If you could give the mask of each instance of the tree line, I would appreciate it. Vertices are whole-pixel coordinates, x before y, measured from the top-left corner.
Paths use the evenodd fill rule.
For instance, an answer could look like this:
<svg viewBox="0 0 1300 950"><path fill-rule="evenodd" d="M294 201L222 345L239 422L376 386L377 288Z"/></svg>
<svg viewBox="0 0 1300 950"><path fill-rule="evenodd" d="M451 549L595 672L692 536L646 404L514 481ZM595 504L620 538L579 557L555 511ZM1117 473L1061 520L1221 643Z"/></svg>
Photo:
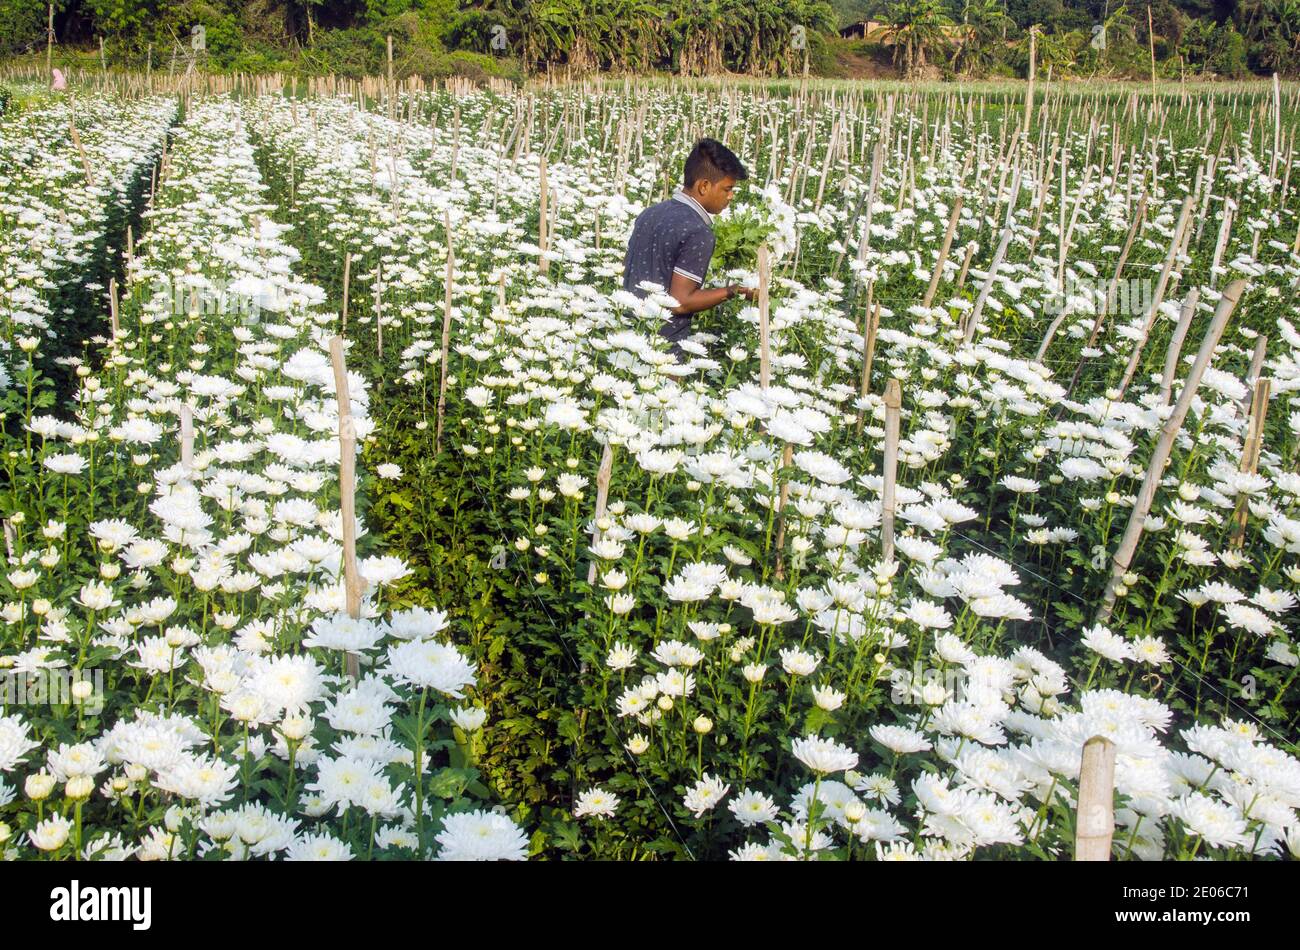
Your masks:
<svg viewBox="0 0 1300 950"><path fill-rule="evenodd" d="M830 74L852 57L886 61L907 76L1015 76L1027 73L1029 30L1035 30L1038 62L1061 76L1147 76L1152 68L1165 78L1212 75L1235 78L1254 73L1300 74L1300 0L956 0L251 0L54 0L0 0L0 53L43 52L50 41L61 54L103 47L105 60L136 65L146 56L154 65L200 58L203 68L366 73L383 66L388 34L395 37L402 72L423 74L468 71L533 73L551 68L645 72L659 70L695 75L728 71L755 75ZM870 22L857 38L841 38L839 30L856 22Z"/></svg>

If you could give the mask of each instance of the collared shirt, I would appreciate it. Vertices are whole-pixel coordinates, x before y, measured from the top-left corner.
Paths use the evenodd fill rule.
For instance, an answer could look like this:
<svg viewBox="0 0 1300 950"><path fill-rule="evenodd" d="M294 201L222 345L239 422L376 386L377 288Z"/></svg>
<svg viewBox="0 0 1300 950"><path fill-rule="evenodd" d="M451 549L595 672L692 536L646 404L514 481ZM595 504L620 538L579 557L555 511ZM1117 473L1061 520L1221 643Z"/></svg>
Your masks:
<svg viewBox="0 0 1300 950"><path fill-rule="evenodd" d="M713 221L711 214L698 203L698 201L684 191L680 189L672 196L674 200L680 201L695 209L711 230Z"/></svg>
<svg viewBox="0 0 1300 950"><path fill-rule="evenodd" d="M712 217L696 200L679 190L672 198L649 207L638 216L629 241L624 263L623 288L643 298L647 293L637 286L643 281L650 281L669 291L673 272L703 286L716 241L712 228ZM678 340L690 333L690 315L679 315L666 322L660 333L670 340Z"/></svg>

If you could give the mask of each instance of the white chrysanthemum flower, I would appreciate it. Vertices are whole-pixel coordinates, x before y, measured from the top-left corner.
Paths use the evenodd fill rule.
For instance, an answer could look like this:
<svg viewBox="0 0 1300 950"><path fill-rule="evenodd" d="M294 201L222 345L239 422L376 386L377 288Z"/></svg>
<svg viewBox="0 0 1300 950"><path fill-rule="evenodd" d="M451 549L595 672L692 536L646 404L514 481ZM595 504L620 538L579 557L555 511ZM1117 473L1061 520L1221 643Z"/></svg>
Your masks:
<svg viewBox="0 0 1300 950"><path fill-rule="evenodd" d="M620 802L618 797L597 786L582 792L578 797L574 810L574 815L579 818L590 816L602 820L608 817L613 817Z"/></svg>
<svg viewBox="0 0 1300 950"><path fill-rule="evenodd" d="M443 820L443 828L435 838L442 847L437 857L442 861L468 861L523 860L527 857L528 841L522 830L506 816L493 812L481 810L446 815Z"/></svg>

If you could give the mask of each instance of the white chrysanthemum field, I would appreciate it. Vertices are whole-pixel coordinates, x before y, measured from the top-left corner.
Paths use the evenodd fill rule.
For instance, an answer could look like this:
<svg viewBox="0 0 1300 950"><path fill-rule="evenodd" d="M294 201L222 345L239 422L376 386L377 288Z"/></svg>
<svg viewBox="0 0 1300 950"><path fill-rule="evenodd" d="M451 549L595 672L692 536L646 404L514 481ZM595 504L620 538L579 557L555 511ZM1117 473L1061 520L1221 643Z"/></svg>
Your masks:
<svg viewBox="0 0 1300 950"><path fill-rule="evenodd" d="M290 90L175 96L33 95L0 116L0 513L6 562L0 577L0 854L9 859L510 859L887 860L1070 859L1079 851L1127 860L1299 857L1300 411L1300 175L1293 180L1296 90L1147 95L1049 86L1028 112L1021 92L610 82L549 88L411 91L381 98ZM623 254L635 216L679 184L682 158L700 134L726 141L751 175L722 217L708 284L745 283L759 291L699 316L679 362L656 331L674 302L621 290Z"/></svg>

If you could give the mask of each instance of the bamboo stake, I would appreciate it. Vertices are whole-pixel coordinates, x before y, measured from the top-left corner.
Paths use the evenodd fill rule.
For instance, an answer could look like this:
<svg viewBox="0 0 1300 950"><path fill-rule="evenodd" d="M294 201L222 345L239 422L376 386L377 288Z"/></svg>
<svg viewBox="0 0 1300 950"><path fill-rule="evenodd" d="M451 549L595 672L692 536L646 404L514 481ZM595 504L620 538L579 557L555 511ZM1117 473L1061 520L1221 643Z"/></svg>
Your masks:
<svg viewBox="0 0 1300 950"><path fill-rule="evenodd" d="M71 139L79 154L82 164L86 182L88 186L94 187L94 178L92 172L91 166L77 129L75 118L70 115L69 120L69 130Z"/></svg>
<svg viewBox="0 0 1300 950"><path fill-rule="evenodd" d="M361 598L366 583L359 573L356 554L356 516L355 511L356 467L356 427L351 411L350 393L344 354L344 342L342 336L335 336L329 342L338 404L340 451L340 503L342 534L344 581L347 613L354 619L361 619ZM355 682L359 677L359 657L349 652L346 656L347 675Z"/></svg>
<svg viewBox="0 0 1300 950"><path fill-rule="evenodd" d="M1151 5L1148 2L1147 7L1148 31L1148 37L1150 61L1150 69L1153 104L1156 93L1156 72L1154 50L1154 36Z"/></svg>
<svg viewBox="0 0 1300 950"><path fill-rule="evenodd" d="M1267 350L1268 335L1262 334L1257 337L1248 374L1245 380L1247 386L1253 388L1260 378ZM1242 414L1249 414L1254 403L1251 395L1249 394L1238 403Z"/></svg>
<svg viewBox="0 0 1300 950"><path fill-rule="evenodd" d="M1178 323L1167 349L1158 406L1168 405L1171 394L1173 381L1179 357L1199 299L1199 290L1194 286L1184 300Z"/></svg>
<svg viewBox="0 0 1300 950"><path fill-rule="evenodd" d="M444 282L444 308L441 344L439 394L436 425L435 448L435 456L440 454L445 417L452 310L452 295L454 264L454 253L449 212L445 212L444 225L447 244L447 261Z"/></svg>
<svg viewBox="0 0 1300 950"><path fill-rule="evenodd" d="M1147 340L1157 317L1181 244L1183 233L1187 226L1193 206L1193 198L1189 195L1184 200L1166 260L1154 290L1152 302L1145 319L1141 335L1135 344L1119 388L1121 395L1126 391L1136 372Z"/></svg>
<svg viewBox="0 0 1300 950"><path fill-rule="evenodd" d="M1139 200L1137 209L1111 279L1107 287L1105 303L1102 310L1095 322L1085 347L1093 347L1106 317L1113 309L1117 287L1137 233L1143 221L1149 198L1148 193L1144 191Z"/></svg>
<svg viewBox="0 0 1300 950"><path fill-rule="evenodd" d="M613 454L613 449L611 445L606 443L603 450L602 457L597 476L597 492L592 541L594 545L599 540L603 533L599 526L599 521L606 515L607 501L610 482L612 476ZM595 584L597 568L596 561L593 557L589 567L587 582L589 586Z"/></svg>
<svg viewBox="0 0 1300 950"><path fill-rule="evenodd" d="M1269 174L1271 179L1276 179L1277 168L1281 142L1281 116L1280 83L1278 74L1274 71L1272 79L1274 125L1274 141Z"/></svg>
<svg viewBox="0 0 1300 950"><path fill-rule="evenodd" d="M770 252L765 242L758 247L758 270L759 276L758 299L760 345L760 380L761 388L766 391L770 384Z"/></svg>
<svg viewBox="0 0 1300 950"><path fill-rule="evenodd" d="M1217 237L1210 268L1209 282L1211 287L1215 286L1223 255L1227 246L1234 217L1235 207L1230 199L1225 202L1222 213L1221 226Z"/></svg>
<svg viewBox="0 0 1300 950"><path fill-rule="evenodd" d="M880 315L880 306L878 302L870 310L866 324L864 336L864 357L863 370L860 385L860 397L866 397L870 390L870 383ZM857 417L856 435L861 435L865 417L865 410L860 410Z"/></svg>
<svg viewBox="0 0 1300 950"><path fill-rule="evenodd" d="M865 263L870 243L870 233L873 216L873 208L879 183L883 161L883 145L877 140L873 149L872 169L865 213L864 229L858 248L858 258L859 262Z"/></svg>
<svg viewBox="0 0 1300 950"><path fill-rule="evenodd" d="M1245 288L1245 281L1239 278L1227 287L1219 301L1212 321L1172 413L1164 423L1124 533L1112 561L1112 573L1094 623L1105 623L1110 617L1123 576L1127 572L1141 535L1174 440L1181 428L1205 369L1209 364L1220 337Z"/></svg>
<svg viewBox="0 0 1300 950"><path fill-rule="evenodd" d="M969 344L973 339L986 301L991 292L994 281L1013 235L1013 230L1009 225L1004 228L992 262L965 327L964 336L964 343Z"/></svg>
<svg viewBox="0 0 1300 950"><path fill-rule="evenodd" d="M539 273L543 276L547 275L549 263L547 258L548 234L548 188L546 155L544 151L539 159Z"/></svg>
<svg viewBox="0 0 1300 950"><path fill-rule="evenodd" d="M966 245L962 264L955 285L955 289L958 293L963 289L966 279L976 248L975 241Z"/></svg>
<svg viewBox="0 0 1300 950"><path fill-rule="evenodd" d="M116 278L110 278L109 291L110 317L113 340L116 341L120 333L119 316L119 293Z"/></svg>
<svg viewBox="0 0 1300 950"><path fill-rule="evenodd" d="M775 544L776 555L775 576L778 581L784 579L784 564L783 553L786 529L784 510L788 501L790 490L790 480L782 477L780 490L777 502L777 528ZM785 472L792 463L793 451L793 444L787 442L784 446L780 471Z"/></svg>
<svg viewBox="0 0 1300 950"><path fill-rule="evenodd" d="M947 261L963 204L963 197L958 195L955 200L936 264L922 304L926 308L930 308L942 276L943 268Z"/></svg>
<svg viewBox="0 0 1300 950"><path fill-rule="evenodd" d="M1239 469L1242 473L1256 474L1263 441L1265 417L1267 413L1271 384L1270 379L1262 378L1255 381L1248 428ZM1248 499L1243 495L1239 499L1235 507L1233 518L1234 527L1231 538L1231 546L1240 548L1244 542L1248 511Z"/></svg>
<svg viewBox="0 0 1300 950"><path fill-rule="evenodd" d="M1075 861L1110 861L1114 822L1113 804L1116 747L1113 742L1102 736L1094 736L1083 745L1077 811Z"/></svg>
<svg viewBox="0 0 1300 950"><path fill-rule="evenodd" d="M349 251L343 254L343 326L339 333L347 333L347 293L348 289L351 285L352 271L352 252Z"/></svg>
<svg viewBox="0 0 1300 950"><path fill-rule="evenodd" d="M187 476L193 471L193 455L194 441L193 414L191 406L187 403L182 403L180 414L181 455L182 466Z"/></svg>
<svg viewBox="0 0 1300 950"><path fill-rule="evenodd" d="M1022 136L1028 136L1034 105L1034 87L1036 67L1036 39L1038 31L1037 25L1030 28L1030 56L1028 80L1026 95Z"/></svg>
<svg viewBox="0 0 1300 950"><path fill-rule="evenodd" d="M885 418L885 435L883 473L881 538L882 542L882 561L892 561L894 547L895 495L901 412L901 385L895 377L888 381L884 394Z"/></svg>
<svg viewBox="0 0 1300 950"><path fill-rule="evenodd" d="M374 306L376 327L377 355L382 367L383 353L383 300L384 286L382 282L382 262L377 264L375 281L372 285L372 291L374 298Z"/></svg>

